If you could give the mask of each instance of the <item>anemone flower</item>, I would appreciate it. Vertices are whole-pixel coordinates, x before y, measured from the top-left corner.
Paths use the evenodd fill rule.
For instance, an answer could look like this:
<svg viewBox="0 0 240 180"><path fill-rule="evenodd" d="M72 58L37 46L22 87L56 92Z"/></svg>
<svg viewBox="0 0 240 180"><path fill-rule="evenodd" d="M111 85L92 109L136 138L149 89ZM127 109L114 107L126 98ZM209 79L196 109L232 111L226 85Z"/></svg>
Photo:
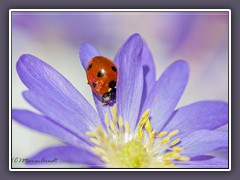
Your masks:
<svg viewBox="0 0 240 180"><path fill-rule="evenodd" d="M187 84L189 73L188 63L180 59L168 67L158 80L156 80L154 63L150 52L146 44L138 34L133 34L123 45L118 52L114 60L118 68L118 76L116 102L111 106L103 106L100 100L93 94L97 112L87 101L62 75L40 59L31 55L22 55L17 62L17 71L23 83L30 89L23 93L24 98L42 114L38 114L27 110L12 110L12 116L14 120L32 129L54 136L62 141L64 145L49 147L30 157L31 161L27 164L34 164L34 160L58 158L58 162L64 162L82 164L87 167L104 168L228 168L228 161L210 154L215 151L228 151L228 132L218 128L228 123L228 103L217 101L203 101L194 103L175 110L177 104ZM80 48L79 56L85 70L89 61L92 57L100 55L96 49L86 42Z"/></svg>

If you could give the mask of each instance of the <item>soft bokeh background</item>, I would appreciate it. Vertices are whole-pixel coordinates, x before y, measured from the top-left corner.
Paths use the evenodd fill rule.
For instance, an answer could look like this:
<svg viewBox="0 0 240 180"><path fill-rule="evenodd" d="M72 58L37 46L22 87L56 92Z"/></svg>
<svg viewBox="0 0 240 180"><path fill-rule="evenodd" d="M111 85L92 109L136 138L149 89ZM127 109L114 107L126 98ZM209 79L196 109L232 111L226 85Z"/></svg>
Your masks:
<svg viewBox="0 0 240 180"><path fill-rule="evenodd" d="M86 98L94 107L90 89L87 83L85 72L80 62L78 55L78 50L81 43L85 42L89 42L95 46L103 55L112 59L124 41L132 34L137 32L144 38L152 52L156 66L157 79L166 67L176 60L183 59L189 63L190 67L190 77L189 82L178 107L200 100L220 100L228 102L228 14L224 12L113 12L12 12L12 108L36 110L26 103L21 94L26 88L20 80L16 71L16 63L20 55L25 53L32 54L43 60L52 66L68 79ZM60 143L59 141L50 136L36 132L20 125L13 121L12 126L12 157L19 157L26 158L32 155L38 151L50 145L55 145ZM20 165L15 163L14 168Z"/></svg>

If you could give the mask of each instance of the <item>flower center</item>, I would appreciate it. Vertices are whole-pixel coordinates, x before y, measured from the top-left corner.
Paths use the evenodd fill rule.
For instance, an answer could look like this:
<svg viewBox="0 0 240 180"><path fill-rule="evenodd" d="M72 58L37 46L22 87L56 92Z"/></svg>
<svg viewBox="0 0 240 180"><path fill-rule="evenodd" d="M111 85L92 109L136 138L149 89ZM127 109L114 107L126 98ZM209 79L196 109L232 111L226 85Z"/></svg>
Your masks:
<svg viewBox="0 0 240 180"><path fill-rule="evenodd" d="M121 150L119 150L116 154L114 162L118 164L118 166L120 166L130 168L137 168L147 166L149 163L149 154L148 154L146 149L141 142L135 140L131 140L122 146Z"/></svg>
<svg viewBox="0 0 240 180"><path fill-rule="evenodd" d="M111 113L110 115L112 120L110 120L108 114L105 115L105 127L97 126L96 131L92 132L85 132L90 137L90 141L94 144L92 151L96 154L105 162L107 167L134 168L170 168L175 167L175 163L178 161L187 161L190 159L185 156L181 156L180 154L183 148L177 145L182 140L179 138L174 138L179 131L177 130L170 132L163 132L157 133L153 128L151 123L149 119L149 109L144 112L134 132L130 132L130 129L128 121L123 121L122 117L117 115L117 106L115 105L111 109Z"/></svg>

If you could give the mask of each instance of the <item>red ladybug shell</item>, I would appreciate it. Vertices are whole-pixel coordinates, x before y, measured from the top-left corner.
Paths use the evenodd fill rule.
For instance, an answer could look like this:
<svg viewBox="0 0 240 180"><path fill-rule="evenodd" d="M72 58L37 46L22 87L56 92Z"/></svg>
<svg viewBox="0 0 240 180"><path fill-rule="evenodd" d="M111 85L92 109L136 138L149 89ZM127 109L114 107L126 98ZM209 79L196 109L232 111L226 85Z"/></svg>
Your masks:
<svg viewBox="0 0 240 180"><path fill-rule="evenodd" d="M117 68L115 64L109 59L105 57L101 56L95 56L89 61L87 69L87 77L88 83L91 87L93 91L97 94L102 95L108 92L117 85L117 77L118 73L117 72Z"/></svg>

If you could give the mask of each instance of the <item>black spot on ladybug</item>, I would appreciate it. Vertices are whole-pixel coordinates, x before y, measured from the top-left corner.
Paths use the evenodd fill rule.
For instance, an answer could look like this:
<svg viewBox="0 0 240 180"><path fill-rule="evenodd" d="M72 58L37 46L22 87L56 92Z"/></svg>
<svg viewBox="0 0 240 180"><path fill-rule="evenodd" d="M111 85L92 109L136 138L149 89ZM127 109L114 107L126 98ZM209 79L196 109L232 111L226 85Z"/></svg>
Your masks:
<svg viewBox="0 0 240 180"><path fill-rule="evenodd" d="M93 82L92 84L94 88L96 87L96 83Z"/></svg>
<svg viewBox="0 0 240 180"><path fill-rule="evenodd" d="M87 71L88 71L92 68L92 64L91 64L87 67Z"/></svg>
<svg viewBox="0 0 240 180"><path fill-rule="evenodd" d="M115 66L112 66L112 70L116 72L117 70Z"/></svg>
<svg viewBox="0 0 240 180"><path fill-rule="evenodd" d="M103 69L102 69L98 72L97 76L100 77L101 77L105 74L105 70Z"/></svg>
<svg viewBox="0 0 240 180"><path fill-rule="evenodd" d="M116 86L116 82L114 81L110 81L108 85L109 88L114 88Z"/></svg>

